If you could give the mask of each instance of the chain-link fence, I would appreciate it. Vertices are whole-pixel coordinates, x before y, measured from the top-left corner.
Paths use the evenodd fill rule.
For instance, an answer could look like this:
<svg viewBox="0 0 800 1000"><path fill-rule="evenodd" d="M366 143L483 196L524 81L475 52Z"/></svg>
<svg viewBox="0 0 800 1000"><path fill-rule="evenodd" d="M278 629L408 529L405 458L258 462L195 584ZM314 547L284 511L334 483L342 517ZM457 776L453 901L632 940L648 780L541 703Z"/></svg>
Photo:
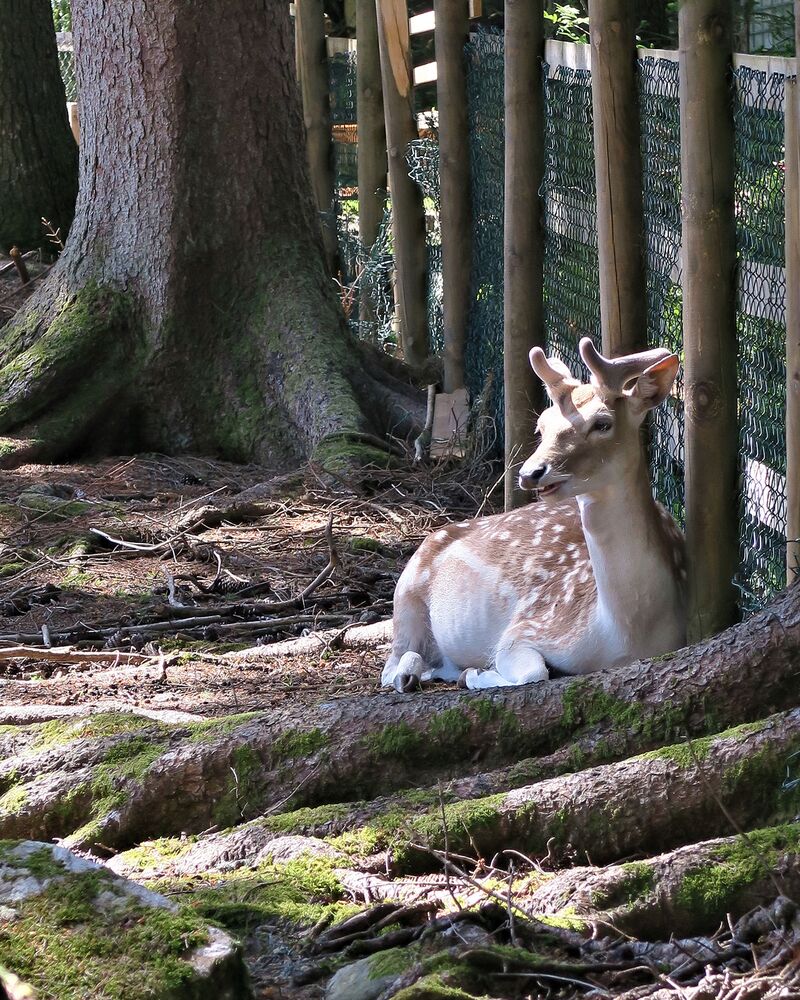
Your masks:
<svg viewBox="0 0 800 1000"><path fill-rule="evenodd" d="M786 482L785 409L786 405L784 227L784 75L741 67L734 74L734 107L736 166L735 196L738 267L738 295L737 312L741 496L740 501L740 568L737 577L743 611L755 610L783 585L785 576Z"/></svg>
<svg viewBox="0 0 800 1000"><path fill-rule="evenodd" d="M683 358L681 267L680 166L680 116L678 92L678 64L675 60L645 57L638 65L641 135L643 207L647 308L647 343L649 347L666 347ZM683 372L681 367L672 395L650 417L650 462L655 494L680 524L684 524L684 448Z"/></svg>
<svg viewBox="0 0 800 1000"><path fill-rule="evenodd" d="M68 31L58 31L57 35L58 57L61 74L64 84L67 102L77 102L77 88L72 33Z"/></svg>
<svg viewBox="0 0 800 1000"><path fill-rule="evenodd" d="M501 437L504 423L503 366L503 289L504 113L503 70L504 51L503 34L493 31L481 30L474 33L466 47L468 110L470 145L472 220L471 300L465 349L466 383L473 401L485 394L484 410L494 416Z"/></svg>
<svg viewBox="0 0 800 1000"><path fill-rule="evenodd" d="M758 608L783 585L785 548L785 280L783 268L783 75L758 68L738 68L734 80L738 286L737 308L740 440L740 566L736 578L743 613ZM545 238L544 285L545 329L548 349L576 371L582 370L576 347L582 335L600 341L599 287L590 73L584 69L545 65L545 176L542 190ZM477 32L466 47L472 174L473 220L472 302L467 340L467 382L474 399L490 379L497 388L494 411L502 428L503 39L501 34ZM679 67L676 59L643 57L639 63L648 346L665 346L683 358L681 272ZM652 417L650 450L654 492L681 524L684 518L684 424L682 372L671 397Z"/></svg>

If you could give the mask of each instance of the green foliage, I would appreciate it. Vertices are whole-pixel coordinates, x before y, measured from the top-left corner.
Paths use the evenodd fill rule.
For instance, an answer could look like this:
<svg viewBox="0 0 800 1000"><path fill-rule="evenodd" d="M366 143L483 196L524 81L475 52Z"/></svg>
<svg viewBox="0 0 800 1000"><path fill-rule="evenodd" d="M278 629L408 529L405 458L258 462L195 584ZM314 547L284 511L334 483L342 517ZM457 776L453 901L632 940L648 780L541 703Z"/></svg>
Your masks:
<svg viewBox="0 0 800 1000"><path fill-rule="evenodd" d="M579 8L570 4L554 3L553 10L544 12L545 21L550 23L555 38L562 40L580 43L585 43L588 39L588 33L589 18L583 14Z"/></svg>
<svg viewBox="0 0 800 1000"><path fill-rule="evenodd" d="M71 4L70 0L51 0L55 30L58 31L72 31L72 21Z"/></svg>

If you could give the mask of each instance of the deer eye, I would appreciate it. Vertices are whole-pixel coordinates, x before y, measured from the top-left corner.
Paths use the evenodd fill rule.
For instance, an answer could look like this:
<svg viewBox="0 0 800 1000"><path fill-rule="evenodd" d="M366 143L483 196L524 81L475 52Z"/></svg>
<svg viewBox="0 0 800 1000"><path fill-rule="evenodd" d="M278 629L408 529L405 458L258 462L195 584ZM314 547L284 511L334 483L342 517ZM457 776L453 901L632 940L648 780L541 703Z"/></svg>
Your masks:
<svg viewBox="0 0 800 1000"><path fill-rule="evenodd" d="M607 433L613 430L613 421L606 417L599 417L594 423L590 429L590 433L596 432L603 433Z"/></svg>

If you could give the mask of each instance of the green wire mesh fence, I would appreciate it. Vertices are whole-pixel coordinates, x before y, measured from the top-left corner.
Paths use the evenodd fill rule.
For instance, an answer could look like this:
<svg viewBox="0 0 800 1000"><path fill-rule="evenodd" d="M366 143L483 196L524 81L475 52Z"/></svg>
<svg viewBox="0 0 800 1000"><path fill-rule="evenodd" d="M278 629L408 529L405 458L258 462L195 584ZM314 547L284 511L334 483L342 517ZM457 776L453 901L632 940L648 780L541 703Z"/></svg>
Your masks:
<svg viewBox="0 0 800 1000"><path fill-rule="evenodd" d="M59 65L65 89L66 101L71 102L77 101L77 89L74 53L71 32L58 32L58 53Z"/></svg>
<svg viewBox="0 0 800 1000"><path fill-rule="evenodd" d="M647 57L639 61L638 70L641 134L643 206L647 308L647 343L649 347L666 347L683 358L682 345L681 237L680 198L680 117L678 93L678 64L675 60ZM652 413L649 424L650 438L650 462L655 494L680 524L684 524L684 442L683 373L681 367L672 395Z"/></svg>
<svg viewBox="0 0 800 1000"><path fill-rule="evenodd" d="M503 367L503 279L504 123L503 62L504 57L503 34L481 29L473 35L466 47L468 114L469 119L472 213L471 301L465 349L466 383L473 401L483 396L483 410L493 416L501 436L504 423Z"/></svg>
<svg viewBox="0 0 800 1000"><path fill-rule="evenodd" d="M786 478L785 411L786 406L784 228L784 75L740 67L734 74L734 108L736 171L735 194L738 270L737 330L738 338L740 493L740 567L736 579L744 612L755 610L782 586L785 578Z"/></svg>

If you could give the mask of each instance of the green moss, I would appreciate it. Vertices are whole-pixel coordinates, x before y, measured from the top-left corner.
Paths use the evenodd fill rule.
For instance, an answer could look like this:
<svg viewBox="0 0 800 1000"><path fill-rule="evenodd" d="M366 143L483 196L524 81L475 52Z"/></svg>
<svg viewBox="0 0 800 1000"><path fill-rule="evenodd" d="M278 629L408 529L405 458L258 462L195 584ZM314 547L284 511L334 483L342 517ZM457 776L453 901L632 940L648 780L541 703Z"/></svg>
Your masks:
<svg viewBox="0 0 800 1000"><path fill-rule="evenodd" d="M655 872L652 866L645 862L632 862L619 866L624 874L622 879L616 883L607 895L597 894L593 896L593 904L599 909L606 909L613 906L628 905L639 901L651 893L655 884Z"/></svg>
<svg viewBox="0 0 800 1000"><path fill-rule="evenodd" d="M712 748L718 741L734 739L742 739L755 732L761 731L766 724L762 721L739 725L710 736L689 740L682 743L658 748L640 755L633 759L646 760L666 760L676 763L682 768L690 767L706 759Z"/></svg>
<svg viewBox="0 0 800 1000"><path fill-rule="evenodd" d="M28 800L29 794L24 785L15 785L6 791L0 798L0 815L17 814Z"/></svg>
<svg viewBox="0 0 800 1000"><path fill-rule="evenodd" d="M352 904L350 895L332 871L337 863L334 859L302 857L283 865L263 864L255 868L241 869L226 875L209 874L201 885L196 878L174 879L153 883L153 888L175 894L186 893L191 905L199 915L236 933L246 933L249 928L273 920L285 921L297 927L313 926L323 915L334 921L345 919L362 907Z"/></svg>
<svg viewBox="0 0 800 1000"><path fill-rule="evenodd" d="M311 730L287 732L282 734L274 741L272 749L276 757L294 759L310 756L328 745L329 741L327 734L317 727Z"/></svg>
<svg viewBox="0 0 800 1000"><path fill-rule="evenodd" d="M504 709L499 703L488 697L482 697L472 701L470 706L481 723L487 725L499 717Z"/></svg>
<svg viewBox="0 0 800 1000"><path fill-rule="evenodd" d="M19 841L11 840L1 840L0 845L0 859L3 865L7 867L28 871L36 878L42 880L63 875L64 871L63 867L54 857L52 851L45 847L24 855L15 850L19 847Z"/></svg>
<svg viewBox="0 0 800 1000"><path fill-rule="evenodd" d="M264 765L257 753L248 744L242 744L233 751L230 768L231 774L227 788L221 797L214 812L215 823L222 827L230 827L240 822L248 813L256 810L263 796L263 786L260 779L264 772Z"/></svg>
<svg viewBox="0 0 800 1000"><path fill-rule="evenodd" d="M407 839L394 847L394 860L397 865L413 867L417 851L410 843L415 841L433 849L444 849L446 839L449 849L457 851L469 850L475 843L479 848L496 834L500 809L506 798L504 793L477 799L446 804L443 809L437 808L421 815L407 819ZM445 839L445 826L448 834Z"/></svg>
<svg viewBox="0 0 800 1000"><path fill-rule="evenodd" d="M81 501L62 499L49 495L32 492L24 492L18 499L18 505L29 517L33 514L38 515L36 519L42 521L57 521L79 516L88 512L98 510L98 506Z"/></svg>
<svg viewBox="0 0 800 1000"><path fill-rule="evenodd" d="M151 869L160 867L164 863L176 860L191 850L196 842L196 837L184 838L160 838L155 840L143 842L136 847L124 852L124 856L127 869L141 873Z"/></svg>
<svg viewBox="0 0 800 1000"><path fill-rule="evenodd" d="M367 749L376 757L387 757L402 756L409 760L417 756L424 746L423 735L403 722L387 724L380 732L371 733L364 738L363 742Z"/></svg>
<svg viewBox="0 0 800 1000"><path fill-rule="evenodd" d="M566 686L563 697L563 723L569 729L594 725L603 722L612 722L616 728L627 730L640 728L642 718L642 711L638 705L626 703L609 695L593 681L587 678L580 678Z"/></svg>
<svg viewBox="0 0 800 1000"><path fill-rule="evenodd" d="M407 970L416 960L417 950L404 947L399 947L386 950L371 956L369 960L369 979L373 980L391 976L397 977Z"/></svg>
<svg viewBox="0 0 800 1000"><path fill-rule="evenodd" d="M449 982L446 974L440 973L432 973L422 977L413 984L398 991L394 996L393 1000L480 1000L475 994Z"/></svg>
<svg viewBox="0 0 800 1000"><path fill-rule="evenodd" d="M357 553L366 551L380 553L384 553L389 551L379 540L366 536L352 536L348 542L348 548L353 552Z"/></svg>
<svg viewBox="0 0 800 1000"><path fill-rule="evenodd" d="M229 735L245 724L259 718L263 718L263 713L257 712L247 712L210 719L197 723L191 723L189 728L191 742L205 742Z"/></svg>
<svg viewBox="0 0 800 1000"><path fill-rule="evenodd" d="M265 828L275 833L290 834L305 834L315 830L320 830L345 818L353 808L357 808L358 804L334 804L314 807L306 807L287 812L266 817L261 823Z"/></svg>
<svg viewBox="0 0 800 1000"><path fill-rule="evenodd" d="M787 824L782 826L752 831L731 842L714 848L709 859L684 876L676 895L676 903L696 918L710 925L736 907L737 901L745 897L748 888L754 884L771 878L782 855L800 853L800 824Z"/></svg>
<svg viewBox="0 0 800 1000"><path fill-rule="evenodd" d="M130 713L108 712L73 718L52 720L37 727L38 732L33 745L38 750L66 744L81 739L101 739L125 733L129 733L147 729L160 730L168 730L166 726L151 719Z"/></svg>
<svg viewBox="0 0 800 1000"><path fill-rule="evenodd" d="M452 748L460 750L459 756L463 756L463 744L472 729L472 722L461 709L451 708L443 711L433 717L428 727L428 734L433 742L440 745L444 750Z"/></svg>
<svg viewBox="0 0 800 1000"><path fill-rule="evenodd" d="M184 959L185 951L206 943L208 935L204 922L195 914L185 910L177 912L146 907L130 899L118 907L96 907L96 896L112 887L110 877L101 872L66 876L58 865L61 877L37 897L30 898L19 906L20 917L0 928L0 964L12 969L42 996L70 1000L83 1000L91 995L109 1000L125 1000L141 994L143 981L154 995L166 996L195 979L195 973Z"/></svg>
<svg viewBox="0 0 800 1000"><path fill-rule="evenodd" d="M354 437L348 438L346 431L326 437L317 444L311 457L312 462L333 473L346 474L356 468L372 465L384 469L391 467L394 460L389 452L358 440L358 433L354 431Z"/></svg>
<svg viewBox="0 0 800 1000"><path fill-rule="evenodd" d="M12 576L26 568L26 563L16 561L18 562L11 562L0 565L0 578L4 578Z"/></svg>

